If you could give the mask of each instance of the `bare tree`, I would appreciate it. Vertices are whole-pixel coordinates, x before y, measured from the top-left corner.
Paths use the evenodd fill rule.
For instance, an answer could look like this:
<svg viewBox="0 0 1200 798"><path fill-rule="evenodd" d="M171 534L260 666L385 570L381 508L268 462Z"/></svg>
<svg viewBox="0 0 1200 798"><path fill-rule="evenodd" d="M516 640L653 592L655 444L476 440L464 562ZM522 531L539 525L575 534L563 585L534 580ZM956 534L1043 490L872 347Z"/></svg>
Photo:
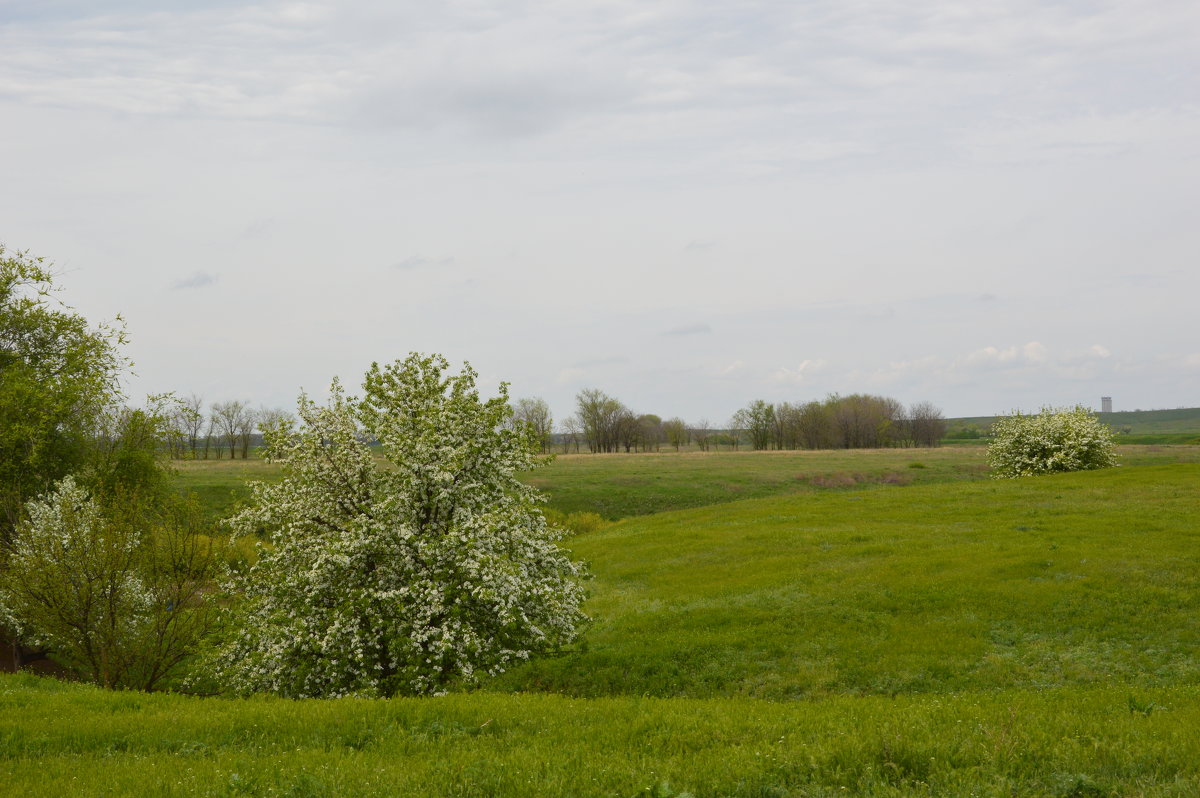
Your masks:
<svg viewBox="0 0 1200 798"><path fill-rule="evenodd" d="M218 417L214 410L211 410L206 418L204 439L203 459L209 459L210 450L215 448L216 458L220 459L222 449L218 423Z"/></svg>
<svg viewBox="0 0 1200 798"><path fill-rule="evenodd" d="M614 432L616 440L626 453L636 450L641 441L641 430L636 414L621 404L615 415L614 422Z"/></svg>
<svg viewBox="0 0 1200 798"><path fill-rule="evenodd" d="M553 420L549 405L544 399L534 397L518 399L514 404L513 421L526 424L531 428L539 441L543 452L548 454L553 426Z"/></svg>
<svg viewBox="0 0 1200 798"><path fill-rule="evenodd" d="M711 425L707 418L702 418L691 428L690 433L691 438L694 439L701 451L708 451L711 443Z"/></svg>
<svg viewBox="0 0 1200 798"><path fill-rule="evenodd" d="M912 438L915 445L920 446L934 447L939 445L946 432L946 422L941 410L927 400L912 405L909 411Z"/></svg>
<svg viewBox="0 0 1200 798"><path fill-rule="evenodd" d="M197 459L200 440L206 419L203 409L203 398L194 393L185 398L180 400L178 415L178 424L184 438L185 444L189 451L191 459Z"/></svg>
<svg viewBox="0 0 1200 798"><path fill-rule="evenodd" d="M230 452L230 459L234 459L245 423L245 419L248 409L244 402L233 400L228 402L214 403L212 407L212 414L216 424L216 428L227 444Z"/></svg>
<svg viewBox="0 0 1200 798"><path fill-rule="evenodd" d="M282 425L287 426L295 423L295 416L290 412L281 408L269 408L265 406L260 406L256 413L256 417L257 427L260 433L265 433L273 429Z"/></svg>
<svg viewBox="0 0 1200 798"><path fill-rule="evenodd" d="M570 453L573 446L575 454L579 452L580 439L581 431L579 423L575 416L571 416L561 422L561 430L563 445L563 454Z"/></svg>
<svg viewBox="0 0 1200 798"><path fill-rule="evenodd" d="M258 421L257 412L248 406L243 408L241 413L237 419L237 433L242 459L244 460L248 458L248 453L252 437Z"/></svg>

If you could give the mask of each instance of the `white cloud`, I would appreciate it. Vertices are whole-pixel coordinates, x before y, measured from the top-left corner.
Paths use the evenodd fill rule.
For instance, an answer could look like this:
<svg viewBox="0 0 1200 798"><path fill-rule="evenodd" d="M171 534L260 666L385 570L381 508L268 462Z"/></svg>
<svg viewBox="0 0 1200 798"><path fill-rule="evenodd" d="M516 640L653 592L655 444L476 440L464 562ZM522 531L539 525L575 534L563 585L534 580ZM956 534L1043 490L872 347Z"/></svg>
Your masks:
<svg viewBox="0 0 1200 798"><path fill-rule="evenodd" d="M203 288L215 284L218 279L216 275L200 271L198 271L190 276L179 280L173 284L173 288L177 290Z"/></svg>
<svg viewBox="0 0 1200 798"><path fill-rule="evenodd" d="M799 385L826 368L826 361L822 359L805 359L793 368L789 367L781 367L774 370L767 377L768 382L780 385Z"/></svg>

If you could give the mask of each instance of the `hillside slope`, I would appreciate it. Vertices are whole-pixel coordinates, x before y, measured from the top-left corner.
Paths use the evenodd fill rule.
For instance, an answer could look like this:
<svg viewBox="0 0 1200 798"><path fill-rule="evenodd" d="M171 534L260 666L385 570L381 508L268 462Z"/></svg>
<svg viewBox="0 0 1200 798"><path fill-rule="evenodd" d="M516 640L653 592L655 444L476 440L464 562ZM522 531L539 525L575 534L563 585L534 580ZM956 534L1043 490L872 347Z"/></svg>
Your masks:
<svg viewBox="0 0 1200 798"><path fill-rule="evenodd" d="M1194 517L1200 502L1200 465L1130 467L1029 479L871 489L746 501L625 521L567 542L577 555L591 562L596 575L589 610L595 620L584 650L532 664L495 682L495 689L550 690L585 696L621 694L701 697L743 695L779 699L840 693L887 694L1084 684L1177 685L1200 680L1200 532Z"/></svg>

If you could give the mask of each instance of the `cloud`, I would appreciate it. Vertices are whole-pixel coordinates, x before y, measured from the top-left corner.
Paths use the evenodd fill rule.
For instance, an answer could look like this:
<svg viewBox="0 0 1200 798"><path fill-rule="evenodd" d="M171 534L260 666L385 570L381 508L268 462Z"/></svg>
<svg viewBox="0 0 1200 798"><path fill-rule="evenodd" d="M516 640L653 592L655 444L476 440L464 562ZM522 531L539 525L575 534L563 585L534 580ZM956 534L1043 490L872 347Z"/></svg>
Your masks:
<svg viewBox="0 0 1200 798"><path fill-rule="evenodd" d="M775 384L788 385L800 384L817 372L824 370L827 364L824 359L807 359L800 362L795 368L781 367L771 372L767 377L768 381Z"/></svg>
<svg viewBox="0 0 1200 798"><path fill-rule="evenodd" d="M433 258L417 255L413 255L404 258L392 265L393 270L408 271L415 270L427 267L439 267L452 265L455 262L453 257L437 257Z"/></svg>
<svg viewBox="0 0 1200 798"><path fill-rule="evenodd" d="M206 287L215 284L218 278L217 275L212 274L201 271L198 271L188 277L180 280L174 283L172 287L176 290L196 289Z"/></svg>
<svg viewBox="0 0 1200 798"><path fill-rule="evenodd" d="M708 334L712 333L712 327L707 323L701 322L687 325L678 326L665 331L660 335L667 336L687 336L701 334Z"/></svg>
<svg viewBox="0 0 1200 798"><path fill-rule="evenodd" d="M711 251L716 246L715 242L709 241L692 240L683 247L685 253L693 254Z"/></svg>

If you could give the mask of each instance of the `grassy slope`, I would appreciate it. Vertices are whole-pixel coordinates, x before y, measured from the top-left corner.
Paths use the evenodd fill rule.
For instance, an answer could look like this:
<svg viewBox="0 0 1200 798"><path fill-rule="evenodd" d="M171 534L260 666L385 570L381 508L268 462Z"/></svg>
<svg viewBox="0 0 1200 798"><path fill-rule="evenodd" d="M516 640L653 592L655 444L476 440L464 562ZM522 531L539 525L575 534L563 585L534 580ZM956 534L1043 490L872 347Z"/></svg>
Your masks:
<svg viewBox="0 0 1200 798"><path fill-rule="evenodd" d="M1141 690L1069 688L1038 691L997 691L949 696L851 697L781 704L760 701L621 698L573 700L557 696L474 694L431 699L310 701L197 699L171 695L116 694L22 676L0 676L0 795L271 796L599 796L670 795L686 789L696 796L1041 796L1191 796L1200 791L1200 702L1191 688Z"/></svg>
<svg viewBox="0 0 1200 798"><path fill-rule="evenodd" d="M569 542L577 556L591 561L596 575L587 650L539 661L504 677L496 687L561 691L576 695L751 696L780 699L836 693L906 693L1085 684L1184 685L1200 680L1200 534L1195 514L1200 502L1200 465L1137 467L1019 480L867 490L749 501L626 521Z"/></svg>

